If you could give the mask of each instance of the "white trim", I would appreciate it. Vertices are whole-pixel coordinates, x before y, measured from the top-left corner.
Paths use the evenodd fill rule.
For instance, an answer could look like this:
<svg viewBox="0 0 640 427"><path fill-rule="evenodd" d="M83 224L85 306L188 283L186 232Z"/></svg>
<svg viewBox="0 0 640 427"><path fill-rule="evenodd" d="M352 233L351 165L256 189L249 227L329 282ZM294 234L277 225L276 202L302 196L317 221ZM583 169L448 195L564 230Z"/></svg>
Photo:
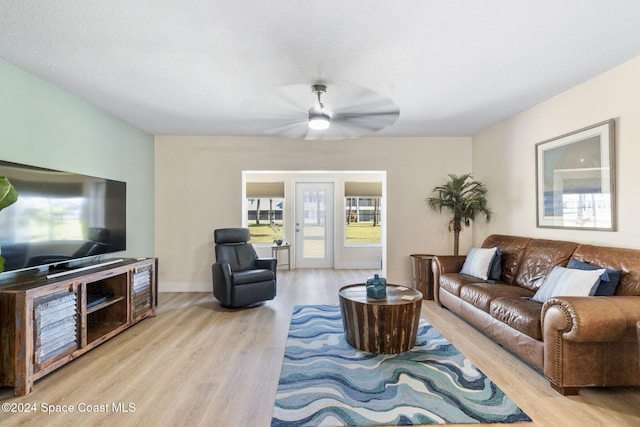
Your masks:
<svg viewBox="0 0 640 427"><path fill-rule="evenodd" d="M352 248L378 248L382 247L382 243L374 242L361 242L347 243L345 242L343 246L345 247Z"/></svg>

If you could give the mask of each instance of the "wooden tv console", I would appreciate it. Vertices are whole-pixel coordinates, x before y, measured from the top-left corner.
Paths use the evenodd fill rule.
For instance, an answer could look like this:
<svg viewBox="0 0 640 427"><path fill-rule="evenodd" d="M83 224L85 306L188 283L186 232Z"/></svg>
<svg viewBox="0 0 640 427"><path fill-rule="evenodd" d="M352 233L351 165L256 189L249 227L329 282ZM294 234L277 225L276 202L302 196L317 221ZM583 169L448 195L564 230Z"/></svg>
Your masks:
<svg viewBox="0 0 640 427"><path fill-rule="evenodd" d="M156 259L152 258L116 260L78 271L71 270L66 274L52 278L43 273L27 278L19 278L5 282L0 280L0 386L13 386L15 395L25 395L31 392L35 381L71 361L147 317L155 316L156 297L155 278Z"/></svg>

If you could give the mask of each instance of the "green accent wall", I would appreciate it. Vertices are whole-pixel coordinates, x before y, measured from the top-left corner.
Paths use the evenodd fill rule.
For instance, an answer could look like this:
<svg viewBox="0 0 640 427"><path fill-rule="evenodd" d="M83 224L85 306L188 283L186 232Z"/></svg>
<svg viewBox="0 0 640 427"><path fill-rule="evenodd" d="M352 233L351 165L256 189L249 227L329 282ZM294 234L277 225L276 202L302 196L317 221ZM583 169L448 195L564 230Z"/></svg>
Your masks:
<svg viewBox="0 0 640 427"><path fill-rule="evenodd" d="M27 164L119 180L127 182L127 251L118 255L131 257L154 256L154 137L150 134L5 61L0 60L0 159Z"/></svg>

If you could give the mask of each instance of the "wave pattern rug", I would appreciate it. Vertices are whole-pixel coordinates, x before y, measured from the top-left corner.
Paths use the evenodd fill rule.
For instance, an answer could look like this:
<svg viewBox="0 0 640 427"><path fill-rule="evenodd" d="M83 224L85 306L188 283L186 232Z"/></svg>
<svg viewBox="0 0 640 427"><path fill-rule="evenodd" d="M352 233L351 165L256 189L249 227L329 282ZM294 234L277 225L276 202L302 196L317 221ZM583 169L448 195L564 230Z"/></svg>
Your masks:
<svg viewBox="0 0 640 427"><path fill-rule="evenodd" d="M396 355L379 355L360 351L352 347L345 341L339 306L313 305L294 308L283 361L271 426L365 426L475 423L505 423L532 420L489 379L475 367L425 320L421 318L416 345L411 351Z"/></svg>

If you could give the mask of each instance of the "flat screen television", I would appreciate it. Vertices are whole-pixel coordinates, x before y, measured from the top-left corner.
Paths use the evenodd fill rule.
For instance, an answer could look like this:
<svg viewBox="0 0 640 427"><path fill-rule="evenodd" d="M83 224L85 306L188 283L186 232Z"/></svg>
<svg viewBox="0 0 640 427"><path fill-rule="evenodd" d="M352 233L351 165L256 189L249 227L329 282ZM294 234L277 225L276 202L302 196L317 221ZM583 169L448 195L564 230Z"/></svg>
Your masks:
<svg viewBox="0 0 640 427"><path fill-rule="evenodd" d="M126 250L126 182L14 163L0 160L0 176L6 176L18 192L18 201L0 212L0 254L5 260L4 275L10 272L51 266L72 267L105 254Z"/></svg>

